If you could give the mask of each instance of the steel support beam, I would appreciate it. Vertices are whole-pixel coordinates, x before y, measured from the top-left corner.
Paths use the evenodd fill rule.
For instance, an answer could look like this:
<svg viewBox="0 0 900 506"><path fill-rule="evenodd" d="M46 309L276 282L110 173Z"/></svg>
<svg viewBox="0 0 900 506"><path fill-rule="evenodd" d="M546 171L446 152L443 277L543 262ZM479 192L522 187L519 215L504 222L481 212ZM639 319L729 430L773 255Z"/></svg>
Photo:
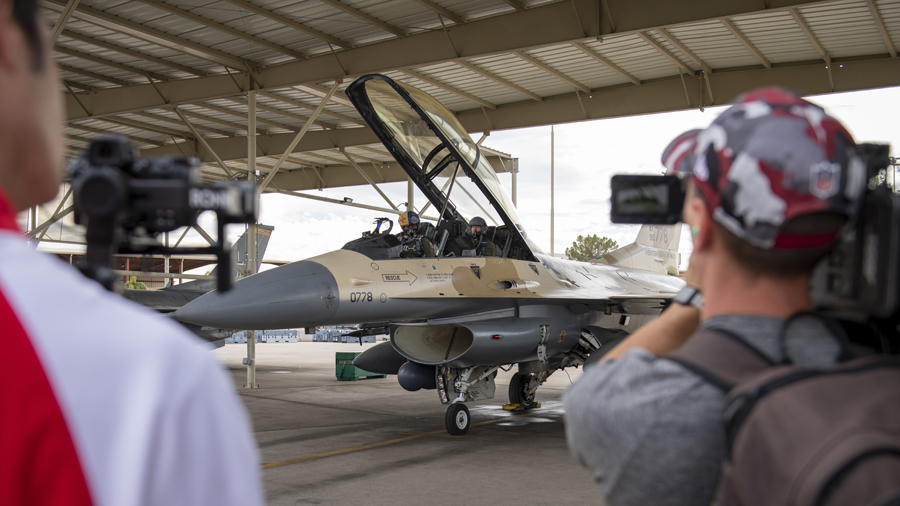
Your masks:
<svg viewBox="0 0 900 506"><path fill-rule="evenodd" d="M488 79L492 80L529 98L538 102L542 101L542 97L508 81L477 66L467 61L461 59L456 61L457 64Z"/></svg>
<svg viewBox="0 0 900 506"><path fill-rule="evenodd" d="M193 134L196 140L206 149L208 153L214 157L217 162L229 177L234 176L231 170L219 156L216 152L200 134L190 121L187 118L178 108L174 108L174 112L179 116L184 123L190 130Z"/></svg>
<svg viewBox="0 0 900 506"><path fill-rule="evenodd" d="M268 9L244 0L225 0L243 9L251 11L285 25L308 34L345 49L349 49L354 46L347 42L307 26L299 22L277 14Z"/></svg>
<svg viewBox="0 0 900 506"><path fill-rule="evenodd" d="M378 186L364 171L351 157L342 147L341 151L349 162L366 180L382 197L389 205L389 206L395 210L398 210L398 208L382 190Z"/></svg>
<svg viewBox="0 0 900 506"><path fill-rule="evenodd" d="M465 20L458 15L435 3L430 0L414 0L424 6L428 8L438 14L452 21L458 25L464 24Z"/></svg>
<svg viewBox="0 0 900 506"><path fill-rule="evenodd" d="M703 77L707 85L706 89L708 93L710 104L715 104L715 99L709 77L712 74L712 70L705 61L701 59L675 37L667 30L663 28L656 30L662 37L684 54L703 70Z"/></svg>
<svg viewBox="0 0 900 506"><path fill-rule="evenodd" d="M831 58L824 47L813 33L811 29L802 17L796 8L789 8L788 11L791 15L796 23L804 33L809 41L824 60L826 64L827 74L830 87L829 91L835 91L834 83Z"/></svg>
<svg viewBox="0 0 900 506"><path fill-rule="evenodd" d="M198 70L173 62L142 53L98 39L90 37L68 30L64 30L61 34L65 37L87 43L105 49L117 52L121 54L171 68L175 70L202 77L208 75L208 73ZM60 48L59 43L53 49Z"/></svg>
<svg viewBox="0 0 900 506"><path fill-rule="evenodd" d="M105 12L100 10L85 6L79 6L74 14L75 17L117 32L122 33L222 65L243 71L256 66L247 61L229 54L180 37L175 36ZM61 0L47 0L47 3L64 6L65 2Z"/></svg>
<svg viewBox="0 0 900 506"><path fill-rule="evenodd" d="M291 50L267 40L246 33L236 29L201 16L158 0L141 0L146 4L153 6L153 7L205 26L268 49L298 59L305 59L306 56L298 52Z"/></svg>
<svg viewBox="0 0 900 506"><path fill-rule="evenodd" d="M696 71L667 49L660 43L652 37L649 33L639 31L638 36L653 47L660 53L669 59L678 67L683 71L690 75L694 75Z"/></svg>
<svg viewBox="0 0 900 506"><path fill-rule="evenodd" d="M536 58L522 51L516 51L515 53L518 57L550 74L559 79L571 85L576 89L586 93L590 93L590 88L561 72L542 62Z"/></svg>
<svg viewBox="0 0 900 506"><path fill-rule="evenodd" d="M257 181L256 170L256 137L255 133L256 113L256 91L249 91L247 101L248 111L247 116L248 126L247 149L247 179L255 185ZM255 346L255 330L247 331L252 337L247 339L247 379L246 388L258 388L256 377ZM257 241L257 228L256 223L248 224L247 274L251 275L256 273ZM258 206L259 191L255 196Z"/></svg>
<svg viewBox="0 0 900 506"><path fill-rule="evenodd" d="M79 0L69 0L59 17L51 32L51 45L55 44L79 2Z"/></svg>
<svg viewBox="0 0 900 506"><path fill-rule="evenodd" d="M403 37L408 36L406 32L399 28L389 24L361 11L338 0L320 0L320 1L349 14L399 37Z"/></svg>
<svg viewBox="0 0 900 506"><path fill-rule="evenodd" d="M593 99L584 101L584 106L591 119L598 119L683 110L701 103L696 86L684 88L678 73L670 77L645 82L640 86L620 85L592 90ZM763 86L780 86L797 90L808 95L829 93L827 74L819 61L801 64L775 65L770 69L758 67L717 71L709 77L720 103L726 103L744 92ZM582 121L585 116L574 93L544 98L542 102L530 100L499 106L496 110L485 110L491 121L489 126L481 108L457 112L457 116L468 132L479 132ZM873 55L856 58L842 58L834 61L844 66L836 70L834 92L852 91L900 85L900 60ZM379 140L369 128L349 128L330 131L310 131L296 146L293 152L310 151L379 144ZM243 136L228 138L210 138L206 141L225 160L244 159L247 154ZM295 134L286 133L258 137L259 149L262 154L283 153ZM178 147L168 144L160 147L143 150L143 156L180 155ZM210 156L200 155L204 162L215 162Z"/></svg>
<svg viewBox="0 0 900 506"><path fill-rule="evenodd" d="M889 53L893 58L897 57L897 52L893 42L888 32L883 19L874 1L875 0L866 0L866 3L884 41Z"/></svg>
<svg viewBox="0 0 900 506"><path fill-rule="evenodd" d="M269 67L258 71L259 81L265 84L260 90L271 91L300 85L313 92L320 88L315 83L330 81L337 77L355 76L401 68L407 68L466 58L500 54L525 47L535 48L582 40L600 35L596 24L597 6L595 0L574 0L585 26L574 16L572 2L552 3L514 13L468 22L463 25L448 26L446 31L428 31L335 53ZM156 84L172 105L198 102L246 92L249 86L247 73L242 71L226 75L213 75L199 79L180 79ZM135 110L148 110L166 105L153 88L147 84L131 86L121 91L100 90L86 99L86 104L95 117ZM88 116L74 100L67 99L67 117L71 120ZM335 100L343 105L350 105L347 101ZM547 19L558 20L548 24Z"/></svg>
<svg viewBox="0 0 900 506"><path fill-rule="evenodd" d="M66 202L74 189L70 185L66 192L51 216L51 217L55 217L59 215L61 210L63 206ZM49 227L42 230L37 237L37 241L41 241ZM32 215L32 222L36 221L36 213ZM29 227L32 229L36 228L34 224ZM34 208L35 210L38 208Z"/></svg>
<svg viewBox="0 0 900 506"><path fill-rule="evenodd" d="M330 90L322 100L318 108L312 114L306 123L290 143L272 169L259 187L264 190L303 137L307 132L312 124L324 108L328 101L337 90L341 83L341 79L337 79L334 83Z"/></svg>
<svg viewBox="0 0 900 506"><path fill-rule="evenodd" d="M148 71L103 58L97 57L92 55L69 49L59 45L55 45L53 50L60 53L107 66L113 68L119 69L143 77L147 76L160 81L167 81L170 77L154 72ZM134 84L127 81L126 84ZM107 80L104 76L102 79Z"/></svg>
<svg viewBox="0 0 900 506"><path fill-rule="evenodd" d="M419 72L409 69L403 69L402 72L414 78L422 81L469 100L489 109L496 109L497 105L477 97L433 78L427 76Z"/></svg>
<svg viewBox="0 0 900 506"><path fill-rule="evenodd" d="M630 81L636 85L641 85L641 81L634 76L618 66L608 59L597 53L583 43L577 42L572 44L584 53Z"/></svg>
<svg viewBox="0 0 900 506"><path fill-rule="evenodd" d="M732 21L727 18L720 18L719 20L753 55L764 67L769 68L772 66L770 62L755 46L736 26Z"/></svg>
<svg viewBox="0 0 900 506"><path fill-rule="evenodd" d="M265 92L257 92L261 95L286 104L312 111L318 107L313 105L286 97L275 93ZM356 124L360 126L366 126L365 122L361 120L325 109L323 109L321 113L340 119L344 121Z"/></svg>

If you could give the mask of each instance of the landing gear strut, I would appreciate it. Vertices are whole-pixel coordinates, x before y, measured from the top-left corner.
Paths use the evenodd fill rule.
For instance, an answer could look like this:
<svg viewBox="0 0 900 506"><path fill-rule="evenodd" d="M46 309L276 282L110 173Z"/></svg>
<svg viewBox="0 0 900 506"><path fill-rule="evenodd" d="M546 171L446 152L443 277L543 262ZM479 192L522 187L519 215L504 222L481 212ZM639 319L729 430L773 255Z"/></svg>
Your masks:
<svg viewBox="0 0 900 506"><path fill-rule="evenodd" d="M468 409L463 403L454 403L449 406L445 415L445 423L447 431L452 435L462 435L466 434L470 426L471 417Z"/></svg>

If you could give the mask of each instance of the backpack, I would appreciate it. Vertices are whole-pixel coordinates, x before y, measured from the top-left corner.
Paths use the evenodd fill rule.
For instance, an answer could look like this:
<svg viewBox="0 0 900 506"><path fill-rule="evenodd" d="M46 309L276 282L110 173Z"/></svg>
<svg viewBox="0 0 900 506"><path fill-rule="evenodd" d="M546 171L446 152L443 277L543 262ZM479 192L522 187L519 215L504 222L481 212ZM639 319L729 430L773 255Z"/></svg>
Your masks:
<svg viewBox="0 0 900 506"><path fill-rule="evenodd" d="M723 416L726 439L724 459L713 504L718 506L759 505L826 506L845 505L900 506L900 359L861 353L843 339L844 351L835 365L816 368L800 367L787 362L776 364L737 334L718 329L701 331L683 346L666 357L679 363L726 393Z"/></svg>

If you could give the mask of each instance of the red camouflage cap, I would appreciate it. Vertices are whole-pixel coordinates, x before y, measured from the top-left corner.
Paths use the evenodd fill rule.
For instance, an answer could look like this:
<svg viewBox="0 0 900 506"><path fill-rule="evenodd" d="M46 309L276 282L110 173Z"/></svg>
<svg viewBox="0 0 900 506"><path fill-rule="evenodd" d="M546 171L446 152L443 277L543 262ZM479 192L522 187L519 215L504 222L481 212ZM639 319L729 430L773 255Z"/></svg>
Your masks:
<svg viewBox="0 0 900 506"><path fill-rule="evenodd" d="M702 129L694 129L685 132L676 137L665 149L662 155L661 160L662 165L667 169L666 174L675 174L690 175L697 157L695 153L697 142L697 138Z"/></svg>
<svg viewBox="0 0 900 506"><path fill-rule="evenodd" d="M696 160L693 171L693 180L710 208L716 221L750 244L765 249L794 249L824 246L835 240L838 231L825 234L785 234L780 229L791 219L804 215L829 212L854 218L865 186L865 167L852 136L838 121L826 114L824 110L793 93L779 88L765 88L744 94L697 137Z"/></svg>

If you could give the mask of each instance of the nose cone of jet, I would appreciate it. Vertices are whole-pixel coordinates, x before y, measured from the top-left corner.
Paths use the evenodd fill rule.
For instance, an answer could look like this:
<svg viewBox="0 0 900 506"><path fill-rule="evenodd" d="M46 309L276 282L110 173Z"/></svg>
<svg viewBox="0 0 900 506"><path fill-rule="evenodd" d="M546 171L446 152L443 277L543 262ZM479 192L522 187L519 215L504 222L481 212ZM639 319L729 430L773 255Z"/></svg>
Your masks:
<svg viewBox="0 0 900 506"><path fill-rule="evenodd" d="M174 314L175 319L203 326L230 329L245 329L260 330L319 326L327 323L337 310L339 303L338 289L333 274L321 264L309 261L300 261L257 274L236 282L231 290L225 293L214 291L200 297L178 309Z"/></svg>

